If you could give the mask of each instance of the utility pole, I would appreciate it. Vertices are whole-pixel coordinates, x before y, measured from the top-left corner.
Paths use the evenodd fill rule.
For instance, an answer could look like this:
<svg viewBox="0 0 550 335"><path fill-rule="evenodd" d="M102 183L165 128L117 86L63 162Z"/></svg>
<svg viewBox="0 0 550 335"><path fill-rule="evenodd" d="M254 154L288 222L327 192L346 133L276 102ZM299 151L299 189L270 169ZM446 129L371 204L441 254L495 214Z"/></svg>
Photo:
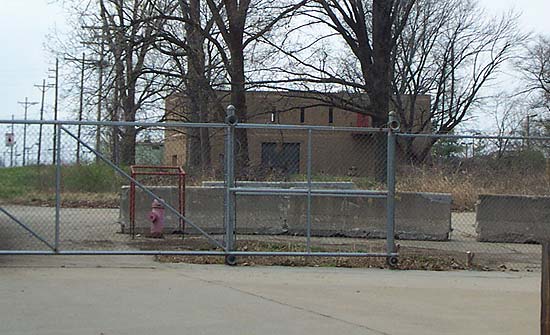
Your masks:
<svg viewBox="0 0 550 335"><path fill-rule="evenodd" d="M84 78L85 72L86 58L85 53L82 53L82 59L70 58L65 58L65 60L79 62L81 65L80 89L79 100L79 104L78 121L81 122L82 120L83 108L84 86ZM76 164L80 166L80 147L81 145L79 141L77 141L76 156ZM82 125L79 123L77 127L77 138L80 139L81 137L81 131Z"/></svg>
<svg viewBox="0 0 550 335"><path fill-rule="evenodd" d="M83 30L84 29L100 30L102 32L99 34L100 42L82 42L83 44L88 45L92 44L95 45L99 45L100 49L99 54L99 60L97 61L98 73L97 110L96 121L101 123L102 117L103 88L103 71L105 67L105 61L104 57L105 51L105 26L82 26ZM95 147L96 151L101 152L101 126L96 124L95 141ZM96 163L100 162L99 156L96 156Z"/></svg>
<svg viewBox="0 0 550 335"><path fill-rule="evenodd" d="M100 58L98 63L99 67L98 82L98 90L97 113L97 121L100 122L102 117L102 113L101 111L102 107L103 93L103 78L104 56L104 41L103 28L101 33L100 52ZM95 147L96 151L101 152L100 144L101 142L101 128L99 124L96 127L96 145ZM96 164L100 162L99 156L96 155Z"/></svg>
<svg viewBox="0 0 550 335"><path fill-rule="evenodd" d="M41 95L40 121L44 121L44 110L45 94L48 88L52 88L54 86L52 85L46 85L46 81L44 78L42 85L33 85L38 88L39 88L42 94ZM42 140L43 126L41 123L39 126L38 153L37 151L37 165L41 165L41 152Z"/></svg>
<svg viewBox="0 0 550 335"><path fill-rule="evenodd" d="M55 85L54 83L55 90L54 111L54 121L57 121L58 117L58 92L59 66L58 68L59 63L58 58L56 58L55 69L49 71L54 71L55 73L54 80L55 78ZM53 151L52 164L56 164L56 155L57 129L57 125L54 125L53 138Z"/></svg>
<svg viewBox="0 0 550 335"><path fill-rule="evenodd" d="M83 109L84 85L85 65L94 65L99 62L91 59L87 59L84 52L81 59L73 58L65 58L65 60L70 61L79 62L81 65L80 91L80 103L79 108L78 121L81 122L82 121ZM77 150L76 165L80 164L80 142L77 142ZM98 98L98 121L102 120L101 119L101 105L100 107L101 98ZM96 146L99 147L98 143L99 126L96 126ZM80 140L81 134L81 124L78 124L77 136ZM100 69L100 81L102 81L102 73ZM99 96L101 97L101 84L99 90ZM97 156L96 159L100 159ZM101 64L100 67L101 70Z"/></svg>
<svg viewBox="0 0 550 335"><path fill-rule="evenodd" d="M23 158L22 165L26 167L26 151L27 147L26 146L26 142L27 124L25 123L23 127ZM25 97L25 101L23 102L19 102L17 103L24 106L24 120L27 121L27 117L28 107L34 105L38 104L38 102L30 102L28 101L28 97Z"/></svg>

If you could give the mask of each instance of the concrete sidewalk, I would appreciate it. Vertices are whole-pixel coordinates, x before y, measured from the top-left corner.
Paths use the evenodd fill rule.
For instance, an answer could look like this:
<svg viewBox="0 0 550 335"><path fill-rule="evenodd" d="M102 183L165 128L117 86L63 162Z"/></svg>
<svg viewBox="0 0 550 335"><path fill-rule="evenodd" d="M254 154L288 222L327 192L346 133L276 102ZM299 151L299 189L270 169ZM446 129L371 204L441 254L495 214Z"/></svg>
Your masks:
<svg viewBox="0 0 550 335"><path fill-rule="evenodd" d="M146 257L71 257L63 256L35 257L26 256L12 257L0 256L0 334L136 334L236 334L427 334L538 334L540 273L398 271L363 269L259 267L230 267L214 265L159 264Z"/></svg>

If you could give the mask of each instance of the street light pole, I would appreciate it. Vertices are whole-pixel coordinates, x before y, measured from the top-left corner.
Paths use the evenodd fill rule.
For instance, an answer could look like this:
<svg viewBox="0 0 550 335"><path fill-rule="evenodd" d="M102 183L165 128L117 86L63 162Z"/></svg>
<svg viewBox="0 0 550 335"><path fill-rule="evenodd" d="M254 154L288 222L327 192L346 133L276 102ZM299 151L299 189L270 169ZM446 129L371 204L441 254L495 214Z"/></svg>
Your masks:
<svg viewBox="0 0 550 335"><path fill-rule="evenodd" d="M82 53L81 75L80 88L79 111L78 117L78 121L80 122L82 121L83 107L84 84L85 64L85 53ZM78 141L77 142L76 164L80 166L80 141ZM82 125L78 124L77 136L79 140L80 140L81 136L81 131Z"/></svg>
<svg viewBox="0 0 550 335"><path fill-rule="evenodd" d="M14 148L14 144L16 143L12 143L12 145L10 147L10 167L11 167L15 166L13 164ZM14 125L12 122L11 127L11 134L15 134L14 133ZM14 120L14 116L12 113L12 121ZM15 135L11 135L13 136Z"/></svg>
<svg viewBox="0 0 550 335"><path fill-rule="evenodd" d="M526 128L527 146L528 151L530 148L530 119L539 115L537 114L528 114L526 117Z"/></svg>

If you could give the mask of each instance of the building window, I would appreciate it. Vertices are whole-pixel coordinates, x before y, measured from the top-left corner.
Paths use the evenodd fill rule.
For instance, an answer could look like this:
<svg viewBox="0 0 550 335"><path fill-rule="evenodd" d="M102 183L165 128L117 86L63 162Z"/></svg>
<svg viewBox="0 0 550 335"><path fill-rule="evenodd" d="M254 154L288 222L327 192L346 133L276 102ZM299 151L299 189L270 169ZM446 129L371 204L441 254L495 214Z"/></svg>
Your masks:
<svg viewBox="0 0 550 335"><path fill-rule="evenodd" d="M330 107L328 113L328 123L331 124L334 122L333 107Z"/></svg>
<svg viewBox="0 0 550 335"><path fill-rule="evenodd" d="M172 155L172 166L177 166L178 164L178 156L176 155Z"/></svg>
<svg viewBox="0 0 550 335"><path fill-rule="evenodd" d="M261 147L261 163L263 167L286 175L297 174L300 172L300 143L286 143L264 142Z"/></svg>
<svg viewBox="0 0 550 335"><path fill-rule="evenodd" d="M300 123L304 123L305 121L305 108L301 107L303 108L300 108Z"/></svg>

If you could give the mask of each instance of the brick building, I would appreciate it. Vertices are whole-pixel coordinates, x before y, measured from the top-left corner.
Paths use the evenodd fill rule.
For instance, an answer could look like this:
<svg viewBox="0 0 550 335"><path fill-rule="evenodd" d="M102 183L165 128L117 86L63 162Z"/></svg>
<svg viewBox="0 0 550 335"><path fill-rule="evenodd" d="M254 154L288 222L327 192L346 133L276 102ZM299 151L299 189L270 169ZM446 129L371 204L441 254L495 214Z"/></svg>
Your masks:
<svg viewBox="0 0 550 335"><path fill-rule="evenodd" d="M308 93L292 94L269 91L248 91L247 96L248 118L247 123L305 125L345 127L371 127L371 118L365 115L322 104ZM312 171L314 175L349 176L372 176L376 167L374 156L385 155L385 134L376 134L348 131L313 131L312 136ZM276 172L290 175L305 174L307 169L307 131L295 130L249 129L247 132L250 169L264 173ZM165 143L165 163L175 165L186 165L188 135L167 129ZM224 136L223 129L210 129L211 160L214 171L219 171L223 168ZM180 121L188 119L185 101L181 96L170 96L166 102L167 120ZM227 106L229 99L222 96L217 108L213 108L210 120L221 122L225 113L222 106ZM420 96L417 101L417 109L430 110L430 96ZM415 124L426 124L421 116ZM423 116L429 113L418 113Z"/></svg>

